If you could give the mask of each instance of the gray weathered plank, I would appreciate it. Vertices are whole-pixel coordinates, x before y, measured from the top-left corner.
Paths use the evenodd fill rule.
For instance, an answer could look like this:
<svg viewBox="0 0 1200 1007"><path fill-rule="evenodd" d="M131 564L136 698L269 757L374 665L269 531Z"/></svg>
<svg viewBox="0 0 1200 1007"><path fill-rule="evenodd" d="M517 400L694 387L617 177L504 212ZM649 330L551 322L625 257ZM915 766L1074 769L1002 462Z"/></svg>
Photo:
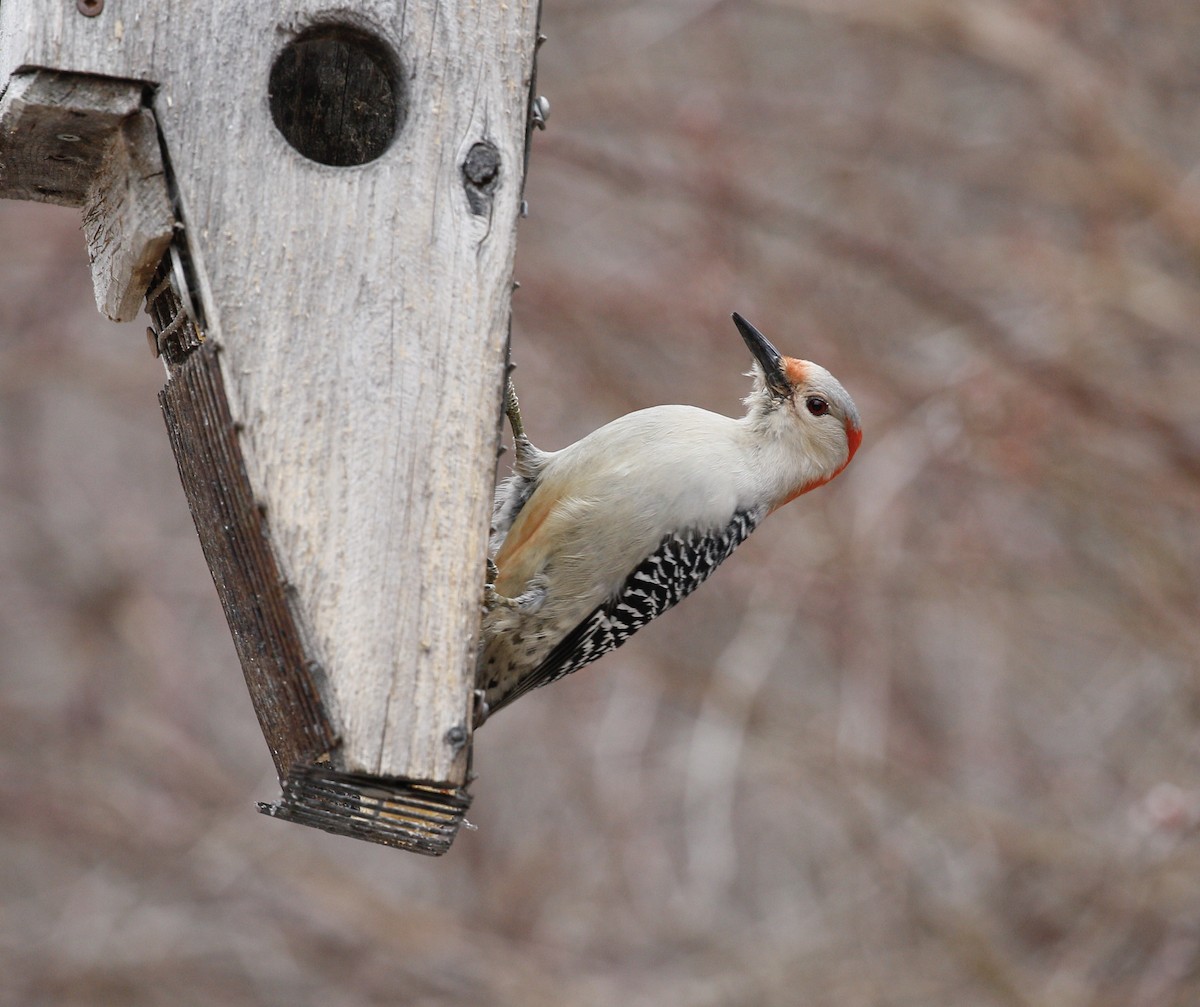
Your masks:
<svg viewBox="0 0 1200 1007"><path fill-rule="evenodd" d="M32 200L71 206L83 206L92 183L107 156L114 135L126 118L142 108L142 87L135 83L45 71L34 71L0 79L4 89L0 101L0 197ZM0 16L7 9L0 5Z"/></svg>
<svg viewBox="0 0 1200 1007"><path fill-rule="evenodd" d="M368 164L337 168L307 160L287 143L272 122L266 87L273 59L287 39L329 14L313 0L286 3L131 4L110 0L100 17L82 18L73 5L7 0L0 7L0 74L38 66L147 81L166 146L209 338L214 342L255 501L268 518L282 574L292 586L313 650L328 673L326 700L343 746L336 755L345 771L458 783L465 779L474 656L507 330L537 3L408 2L369 0L338 16L382 39L398 56L410 111L388 152ZM462 169L469 152L481 141L495 147L500 167L481 214L464 187Z"/></svg>
<svg viewBox="0 0 1200 1007"><path fill-rule="evenodd" d="M123 120L88 191L84 203L83 222L98 309L114 321L132 321L141 312L146 289L172 238L174 219L167 190L154 116L143 107Z"/></svg>
<svg viewBox="0 0 1200 1007"><path fill-rule="evenodd" d="M310 666L277 567L264 519L251 498L214 348L206 344L185 358L160 396L167 428L204 552L231 629L257 716L282 780L297 763L315 761L334 748L335 736L319 697L319 670Z"/></svg>
<svg viewBox="0 0 1200 1007"><path fill-rule="evenodd" d="M9 78L0 103L0 197L28 199L84 207L84 223L98 309L115 321L130 321L139 314L146 287L172 236L173 219L153 116L142 106L144 87L141 83L35 69Z"/></svg>

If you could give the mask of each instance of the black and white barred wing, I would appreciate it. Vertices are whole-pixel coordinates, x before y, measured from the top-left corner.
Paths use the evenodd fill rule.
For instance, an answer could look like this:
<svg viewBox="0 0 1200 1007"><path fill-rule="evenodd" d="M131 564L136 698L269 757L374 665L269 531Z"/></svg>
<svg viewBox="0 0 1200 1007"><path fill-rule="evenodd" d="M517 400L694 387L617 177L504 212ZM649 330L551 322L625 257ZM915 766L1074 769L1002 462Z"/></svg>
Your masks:
<svg viewBox="0 0 1200 1007"><path fill-rule="evenodd" d="M666 536L655 550L628 577L617 594L594 610L557 644L544 661L492 705L493 712L535 688L545 685L577 670L620 646L638 630L673 606L697 588L749 535L765 515L765 509L737 511L727 527L714 531L689 530Z"/></svg>

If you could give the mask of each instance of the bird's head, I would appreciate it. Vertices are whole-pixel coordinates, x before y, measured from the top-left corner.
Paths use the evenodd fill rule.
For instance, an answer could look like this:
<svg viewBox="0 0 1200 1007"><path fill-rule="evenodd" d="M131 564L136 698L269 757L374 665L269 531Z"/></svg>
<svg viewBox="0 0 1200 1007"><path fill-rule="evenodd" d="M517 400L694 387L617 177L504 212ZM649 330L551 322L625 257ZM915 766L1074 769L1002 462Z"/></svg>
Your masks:
<svg viewBox="0 0 1200 1007"><path fill-rule="evenodd" d="M746 401L749 420L758 433L789 455L795 455L801 463L796 484L788 489L778 506L835 478L850 462L861 443L862 433L858 411L849 395L837 379L824 368L812 362L784 356L757 329L735 312L733 320L755 359L753 391Z"/></svg>

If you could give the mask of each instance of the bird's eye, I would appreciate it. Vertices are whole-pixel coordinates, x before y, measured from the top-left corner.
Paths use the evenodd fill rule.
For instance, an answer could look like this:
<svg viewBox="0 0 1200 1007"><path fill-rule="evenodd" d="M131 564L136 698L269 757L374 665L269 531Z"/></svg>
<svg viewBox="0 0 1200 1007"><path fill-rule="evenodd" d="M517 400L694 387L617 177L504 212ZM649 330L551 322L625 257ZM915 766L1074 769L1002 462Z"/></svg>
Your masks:
<svg viewBox="0 0 1200 1007"><path fill-rule="evenodd" d="M810 413L815 416L823 416L829 412L829 404L825 399L818 396L811 396L806 399L806 407Z"/></svg>

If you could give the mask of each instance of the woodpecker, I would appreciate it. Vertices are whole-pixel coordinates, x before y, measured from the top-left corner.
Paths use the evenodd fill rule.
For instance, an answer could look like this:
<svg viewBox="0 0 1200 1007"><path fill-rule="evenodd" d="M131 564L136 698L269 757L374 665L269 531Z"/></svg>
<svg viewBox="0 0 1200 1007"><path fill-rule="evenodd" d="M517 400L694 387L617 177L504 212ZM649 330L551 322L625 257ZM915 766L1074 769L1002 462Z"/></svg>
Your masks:
<svg viewBox="0 0 1200 1007"><path fill-rule="evenodd" d="M557 680L604 655L697 588L769 514L798 496L829 482L846 468L862 441L859 413L847 392L827 370L814 363L781 355L762 333L737 313L731 316L754 359L746 415L739 420L687 405L666 405L636 411L607 424L560 451L539 451L526 437L513 385L507 385L505 408L514 433L515 459L512 475L499 485L495 499L476 677L476 724L531 690Z"/></svg>

